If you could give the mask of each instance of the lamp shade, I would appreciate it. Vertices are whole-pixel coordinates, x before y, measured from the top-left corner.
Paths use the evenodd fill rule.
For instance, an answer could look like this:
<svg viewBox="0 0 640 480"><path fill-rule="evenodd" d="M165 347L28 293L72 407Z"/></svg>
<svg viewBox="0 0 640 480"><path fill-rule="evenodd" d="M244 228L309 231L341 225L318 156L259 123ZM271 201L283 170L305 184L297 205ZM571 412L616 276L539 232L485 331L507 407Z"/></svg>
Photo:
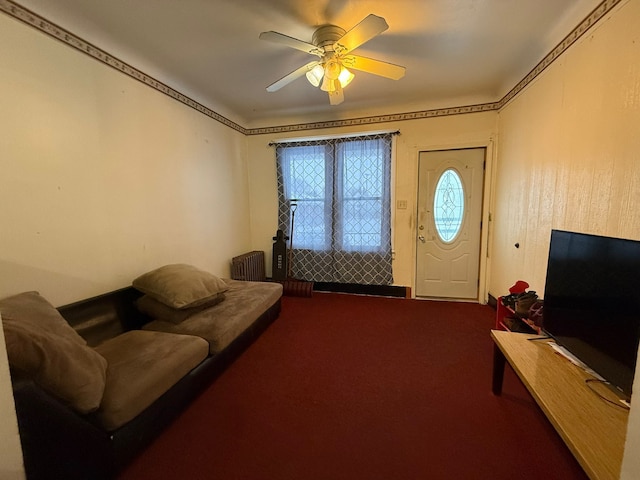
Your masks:
<svg viewBox="0 0 640 480"><path fill-rule="evenodd" d="M318 87L323 78L324 74L324 70L323 65L319 64L305 74L308 80L314 87Z"/></svg>
<svg viewBox="0 0 640 480"><path fill-rule="evenodd" d="M353 80L354 76L354 74L344 67L342 67L340 73L338 77L338 81L339 81L342 88L346 87Z"/></svg>
<svg viewBox="0 0 640 480"><path fill-rule="evenodd" d="M325 75L322 82L321 87L320 85L321 90L328 92L334 92L336 88L335 84L336 82L340 83L336 80L332 79Z"/></svg>

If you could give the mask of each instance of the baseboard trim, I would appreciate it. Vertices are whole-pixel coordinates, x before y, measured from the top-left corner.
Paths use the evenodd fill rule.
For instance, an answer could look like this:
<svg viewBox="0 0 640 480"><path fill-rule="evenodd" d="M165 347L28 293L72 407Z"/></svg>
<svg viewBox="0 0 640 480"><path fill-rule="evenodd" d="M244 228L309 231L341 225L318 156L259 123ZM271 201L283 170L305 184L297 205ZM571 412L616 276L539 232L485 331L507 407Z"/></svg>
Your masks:
<svg viewBox="0 0 640 480"><path fill-rule="evenodd" d="M314 282L313 291L333 292L381 296L405 298L411 298L411 288L405 286L383 285L367 285L340 283L328 282Z"/></svg>

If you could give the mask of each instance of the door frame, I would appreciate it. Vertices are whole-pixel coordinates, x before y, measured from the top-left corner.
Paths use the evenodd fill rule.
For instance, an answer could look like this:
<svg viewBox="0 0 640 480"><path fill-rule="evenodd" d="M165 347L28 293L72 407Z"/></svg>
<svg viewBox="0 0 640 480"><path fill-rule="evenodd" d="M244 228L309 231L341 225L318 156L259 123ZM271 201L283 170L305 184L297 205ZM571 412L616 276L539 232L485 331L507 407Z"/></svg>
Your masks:
<svg viewBox="0 0 640 480"><path fill-rule="evenodd" d="M483 184L483 196L481 212L482 226L480 240L480 255L478 298L460 301L478 302L485 305L488 301L488 281L490 269L489 240L492 229L491 216L495 180L494 175L494 169L496 150L494 136L487 139L449 144L433 144L421 146L416 146L414 154L415 168L417 173L419 166L419 157L421 152L428 152L476 148L485 148L485 166ZM413 219L411 231L412 235L412 251L413 273L412 298L424 298L416 296L417 274L417 243L418 227L417 223L419 178L416 173L414 181L413 191L415 208L412 214Z"/></svg>

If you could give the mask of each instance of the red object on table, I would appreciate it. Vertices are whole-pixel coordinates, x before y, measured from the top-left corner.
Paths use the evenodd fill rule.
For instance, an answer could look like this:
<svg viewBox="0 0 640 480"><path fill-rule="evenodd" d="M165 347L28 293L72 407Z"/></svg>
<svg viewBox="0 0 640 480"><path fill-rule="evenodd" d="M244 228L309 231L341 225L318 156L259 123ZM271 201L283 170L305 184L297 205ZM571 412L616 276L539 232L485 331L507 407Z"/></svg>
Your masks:
<svg viewBox="0 0 640 480"><path fill-rule="evenodd" d="M525 291L529 286L530 285L526 282L521 280L518 280L510 289L509 287L509 292L512 294L516 294L525 292Z"/></svg>

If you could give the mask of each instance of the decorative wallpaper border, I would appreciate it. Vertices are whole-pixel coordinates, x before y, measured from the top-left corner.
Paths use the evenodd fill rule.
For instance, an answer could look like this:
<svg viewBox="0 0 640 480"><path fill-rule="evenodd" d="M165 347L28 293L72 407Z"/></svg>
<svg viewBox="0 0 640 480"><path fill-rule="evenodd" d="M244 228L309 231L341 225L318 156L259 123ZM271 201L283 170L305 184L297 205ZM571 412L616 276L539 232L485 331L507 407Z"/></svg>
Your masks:
<svg viewBox="0 0 640 480"><path fill-rule="evenodd" d="M496 102L464 106L356 118L343 120L317 122L247 129L207 107L104 51L66 30L10 0L0 0L0 10L18 20L119 71L225 125L245 135L273 134L330 128L374 124L499 110L508 103L581 37L618 4L626 0L605 0L597 7L548 54L513 88L501 99Z"/></svg>
<svg viewBox="0 0 640 480"><path fill-rule="evenodd" d="M444 108L403 113L364 117L342 120L317 122L270 127L255 128L247 130L247 135L257 135L310 130L326 128L365 125L400 121L462 114L497 110L499 102L488 103L466 106Z"/></svg>
<svg viewBox="0 0 640 480"><path fill-rule="evenodd" d="M575 28L548 54L512 89L500 100L498 110L502 108L549 66L592 27L617 5L624 0L605 0L597 7Z"/></svg>
<svg viewBox="0 0 640 480"><path fill-rule="evenodd" d="M43 33L58 40L87 55L164 94L243 134L247 135L247 129L228 119L222 115L205 106L128 64L57 25L21 6L9 0L0 0L0 10L20 21L39 30Z"/></svg>

